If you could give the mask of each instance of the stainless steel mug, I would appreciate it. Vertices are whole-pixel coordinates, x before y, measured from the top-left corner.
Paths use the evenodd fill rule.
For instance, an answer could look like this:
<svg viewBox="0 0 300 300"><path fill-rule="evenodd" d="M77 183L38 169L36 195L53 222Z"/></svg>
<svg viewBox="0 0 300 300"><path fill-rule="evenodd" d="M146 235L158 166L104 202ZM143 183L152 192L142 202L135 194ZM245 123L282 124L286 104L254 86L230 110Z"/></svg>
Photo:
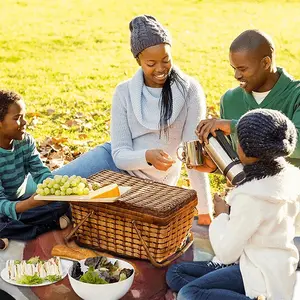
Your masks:
<svg viewBox="0 0 300 300"><path fill-rule="evenodd" d="M203 164L202 157L202 148L201 144L198 140L194 140L192 141L185 142L184 141L183 146L178 147L177 152L177 158L186 164L192 166L200 166ZM179 150L182 149L185 154L184 157L180 157Z"/></svg>

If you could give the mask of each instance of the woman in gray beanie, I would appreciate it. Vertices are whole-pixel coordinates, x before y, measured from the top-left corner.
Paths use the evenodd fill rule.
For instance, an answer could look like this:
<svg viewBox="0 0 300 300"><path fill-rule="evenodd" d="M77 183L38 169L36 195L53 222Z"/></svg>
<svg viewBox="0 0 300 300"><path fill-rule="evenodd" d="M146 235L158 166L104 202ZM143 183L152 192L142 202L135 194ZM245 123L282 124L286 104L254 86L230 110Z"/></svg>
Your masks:
<svg viewBox="0 0 300 300"><path fill-rule="evenodd" d="M113 98L111 116L111 144L109 143L99 146L55 172L55 174L88 176L104 169L108 169L119 172L125 172L138 177L150 179L171 185L176 185L181 169L181 162L177 159L176 150L183 142L196 140L195 129L200 120L206 117L206 106L205 97L201 86L196 80L186 75L173 65L171 53L171 38L168 32L153 16L142 15L135 18L129 23L131 52L140 67L132 78L119 84L116 89ZM202 224L209 224L211 220L212 203L208 178L206 174L200 173L195 170L187 170L192 187L197 191L199 202L197 208L200 215L198 222Z"/></svg>
<svg viewBox="0 0 300 300"><path fill-rule="evenodd" d="M241 161L244 165L246 180L228 194L226 201L219 199L215 202L215 211L217 216L212 222L209 229L209 238L215 254L214 259L210 262L188 262L174 265L167 271L167 281L172 290L179 292L178 300L186 299L193 300L208 299L212 300L247 299L292 300L296 276L296 271L299 255L293 241L299 220L300 194L300 170L287 162L284 158L291 155L295 148L297 139L297 132L293 123L284 115L278 111L266 109L255 109L242 116L237 125L238 147L238 154Z"/></svg>

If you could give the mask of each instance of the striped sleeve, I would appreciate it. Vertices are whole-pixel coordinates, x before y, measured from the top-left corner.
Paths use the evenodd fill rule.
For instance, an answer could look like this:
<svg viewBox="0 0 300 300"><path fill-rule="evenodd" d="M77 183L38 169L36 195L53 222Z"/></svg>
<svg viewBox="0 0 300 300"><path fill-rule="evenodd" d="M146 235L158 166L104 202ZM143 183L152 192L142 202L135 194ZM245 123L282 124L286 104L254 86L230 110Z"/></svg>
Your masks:
<svg viewBox="0 0 300 300"><path fill-rule="evenodd" d="M15 210L16 204L20 201L12 201L8 200L5 194L1 179L0 180L0 214L6 215L7 216L15 220L17 220L17 216L16 209Z"/></svg>
<svg viewBox="0 0 300 300"><path fill-rule="evenodd" d="M29 172L32 176L36 184L42 183L44 179L48 178L49 177L53 177L52 173L51 172L48 167L45 166L40 157L40 155L36 147L34 139L30 136L29 135L28 154L27 152L28 162L28 168Z"/></svg>

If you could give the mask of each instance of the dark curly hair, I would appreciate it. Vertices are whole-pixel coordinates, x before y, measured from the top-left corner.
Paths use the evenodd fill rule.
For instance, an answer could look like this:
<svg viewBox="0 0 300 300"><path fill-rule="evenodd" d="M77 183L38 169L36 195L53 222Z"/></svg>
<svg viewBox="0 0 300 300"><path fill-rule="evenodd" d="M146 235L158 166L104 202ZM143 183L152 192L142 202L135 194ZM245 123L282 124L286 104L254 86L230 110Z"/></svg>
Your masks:
<svg viewBox="0 0 300 300"><path fill-rule="evenodd" d="M4 118L8 112L9 107L14 103L21 100L22 98L20 95L12 91L0 90L0 121L3 121L4 119Z"/></svg>

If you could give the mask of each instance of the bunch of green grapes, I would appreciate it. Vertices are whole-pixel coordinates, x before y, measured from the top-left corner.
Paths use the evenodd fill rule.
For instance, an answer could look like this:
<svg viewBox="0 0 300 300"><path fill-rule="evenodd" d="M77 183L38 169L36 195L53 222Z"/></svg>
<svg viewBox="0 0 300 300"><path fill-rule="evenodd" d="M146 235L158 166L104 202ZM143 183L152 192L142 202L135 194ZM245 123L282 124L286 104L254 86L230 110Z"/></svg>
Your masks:
<svg viewBox="0 0 300 300"><path fill-rule="evenodd" d="M63 176L59 175L55 175L54 178L46 178L42 183L37 185L37 194L44 196L53 195L58 196L81 195L89 195L89 188L88 184L87 179L79 176L74 175L70 177L66 175Z"/></svg>

